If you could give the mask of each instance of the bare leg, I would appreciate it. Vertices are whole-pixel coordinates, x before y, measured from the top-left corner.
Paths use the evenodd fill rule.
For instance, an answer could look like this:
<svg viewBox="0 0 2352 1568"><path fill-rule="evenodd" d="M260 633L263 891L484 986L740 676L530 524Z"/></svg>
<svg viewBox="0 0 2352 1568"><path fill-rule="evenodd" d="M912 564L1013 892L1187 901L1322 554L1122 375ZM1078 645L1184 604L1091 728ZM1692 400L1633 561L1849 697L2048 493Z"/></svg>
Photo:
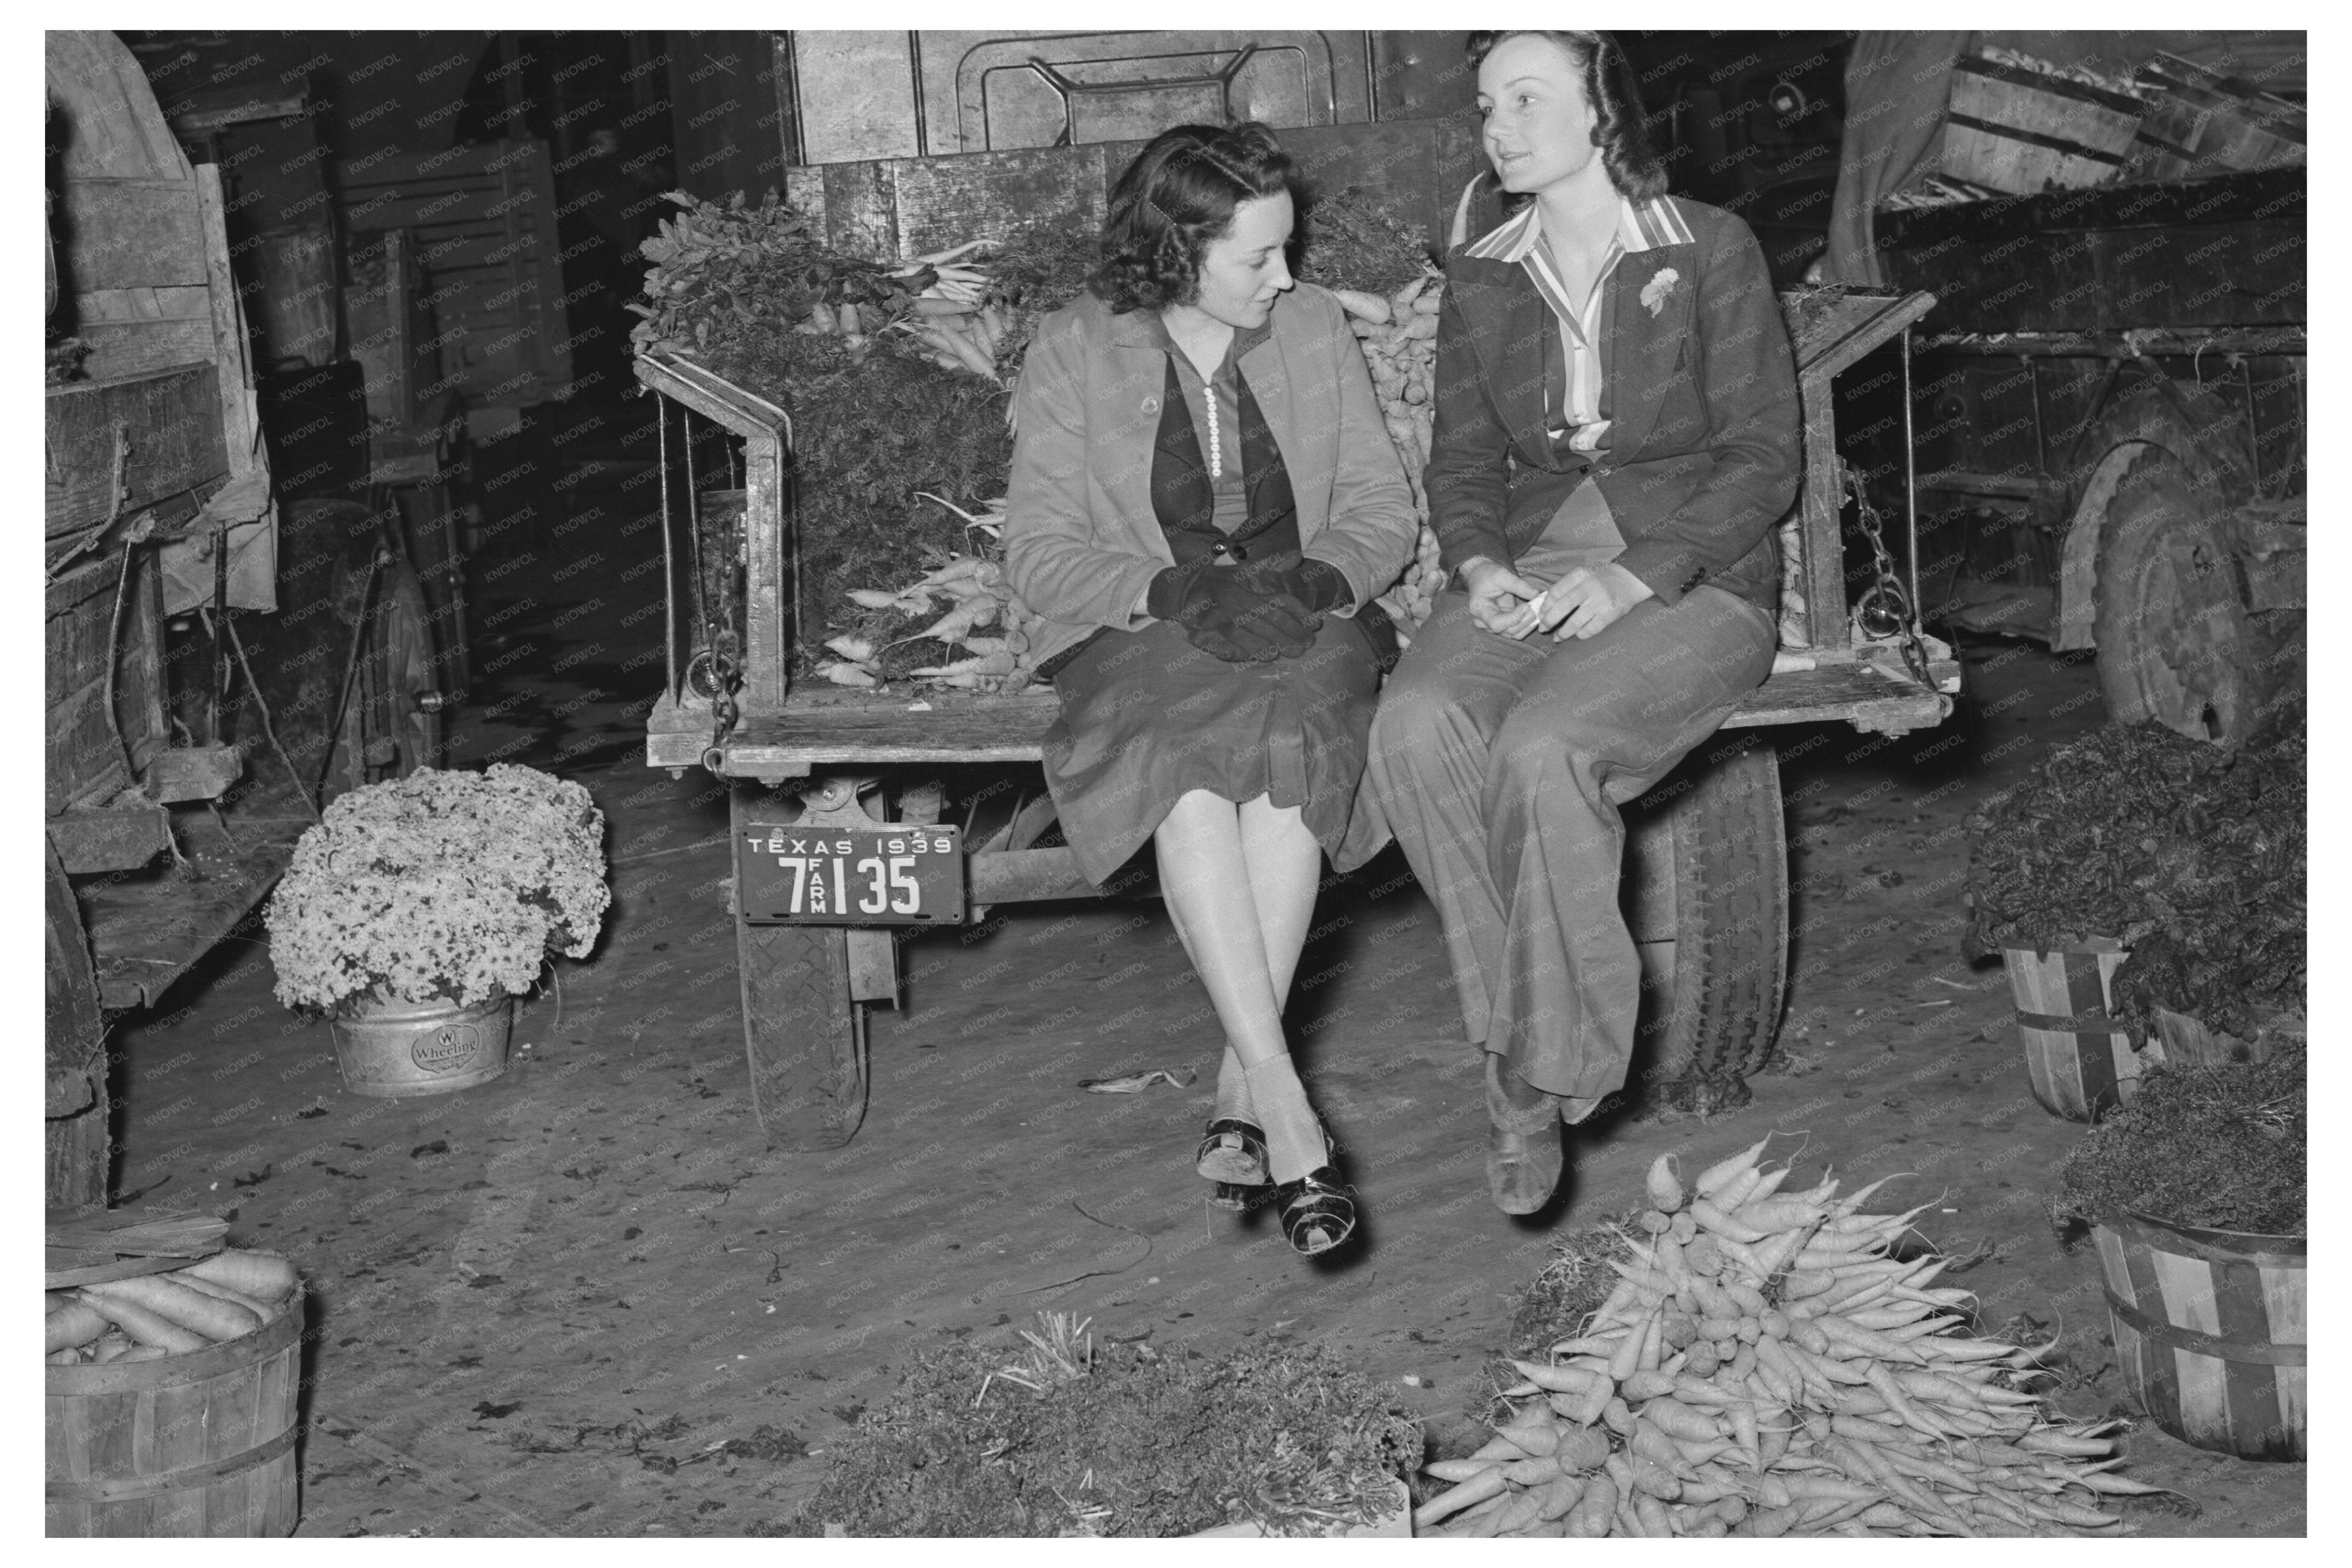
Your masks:
<svg viewBox="0 0 2352 1568"><path fill-rule="evenodd" d="M1251 813L1209 792L1195 790L1179 800L1154 835L1166 905L1247 1079L1253 1103L1266 1131L1273 1176L1278 1181L1290 1181L1324 1163L1328 1154L1319 1127L1289 1060L1266 931L1259 920L1259 900L1264 897L1291 950L1282 968L1282 988L1286 992L1310 909L1316 879L1295 875L1300 857L1276 818L1287 815L1261 806L1259 827L1274 851L1272 862L1257 879L1244 854L1244 821ZM1295 915L1300 901L1309 906L1307 917Z"/></svg>
<svg viewBox="0 0 2352 1568"><path fill-rule="evenodd" d="M1239 806L1242 854L1247 868L1252 901L1256 910L1269 980L1278 1010L1285 1005L1312 915L1319 879L1321 849L1297 807L1276 807L1263 795ZM1215 1115L1256 1123L1255 1110L1248 1092L1244 1064L1230 1044L1220 1065Z"/></svg>

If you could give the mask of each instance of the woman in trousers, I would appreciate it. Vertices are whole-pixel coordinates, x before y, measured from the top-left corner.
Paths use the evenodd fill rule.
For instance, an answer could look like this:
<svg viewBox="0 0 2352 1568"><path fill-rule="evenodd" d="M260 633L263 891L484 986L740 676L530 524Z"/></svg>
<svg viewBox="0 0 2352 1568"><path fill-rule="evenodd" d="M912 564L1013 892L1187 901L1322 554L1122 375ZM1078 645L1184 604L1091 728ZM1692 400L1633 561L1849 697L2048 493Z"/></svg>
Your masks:
<svg viewBox="0 0 2352 1568"><path fill-rule="evenodd" d="M1745 223L1723 210L1664 195L1664 169L1646 141L1631 71L1613 39L1584 32L1473 33L1484 143L1511 216L1450 261L1438 340L1435 422L1425 489L1451 584L1388 684L1374 725L1369 776L1389 824L1438 909L1469 1039L1486 1051L1489 1191L1506 1213L1531 1213L1549 1199L1563 1164L1560 1124L1580 1121L1625 1080L1642 972L1617 897L1624 838L1618 808L1654 784L1769 675L1776 643L1777 524L1794 500L1800 474L1800 415L1791 352L1760 249Z"/></svg>
<svg viewBox="0 0 2352 1568"><path fill-rule="evenodd" d="M1372 601L1411 556L1416 528L1407 481L1382 424L1361 352L1335 299L1287 272L1295 212L1292 166L1265 126L1176 127L1151 142L1113 187L1090 293L1045 320L1024 363L1005 537L1010 582L1049 626L1035 647L1062 706L1044 742L1045 771L1064 831L1084 873L1099 885L1149 838L1167 907L1227 1037L1215 1109L1195 1165L1229 1204L1268 1182L1290 1244L1310 1255L1339 1245L1353 1230L1356 1212L1288 1053L1280 1017L1316 900L1322 856L1350 869L1387 839L1358 798L1381 660L1394 638Z"/></svg>

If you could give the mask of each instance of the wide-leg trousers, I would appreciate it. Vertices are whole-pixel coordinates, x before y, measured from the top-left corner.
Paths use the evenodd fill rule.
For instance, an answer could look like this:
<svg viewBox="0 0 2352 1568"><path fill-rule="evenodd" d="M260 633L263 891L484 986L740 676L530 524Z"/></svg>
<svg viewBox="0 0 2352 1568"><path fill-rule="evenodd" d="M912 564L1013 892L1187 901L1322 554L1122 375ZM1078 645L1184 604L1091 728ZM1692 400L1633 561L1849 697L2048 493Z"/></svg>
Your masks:
<svg viewBox="0 0 2352 1568"><path fill-rule="evenodd" d="M1418 880L1437 906L1467 1035L1530 1086L1564 1098L1563 1119L1579 1121L1624 1081L1634 1039L1641 979L1638 954L1619 907L1624 835L1618 806L1647 792L1769 674L1778 631L1764 611L1735 595L1702 584L1671 605L1646 599L1591 639L1503 638L1475 625L1466 593L1446 592L1385 685L1372 727L1367 779Z"/></svg>

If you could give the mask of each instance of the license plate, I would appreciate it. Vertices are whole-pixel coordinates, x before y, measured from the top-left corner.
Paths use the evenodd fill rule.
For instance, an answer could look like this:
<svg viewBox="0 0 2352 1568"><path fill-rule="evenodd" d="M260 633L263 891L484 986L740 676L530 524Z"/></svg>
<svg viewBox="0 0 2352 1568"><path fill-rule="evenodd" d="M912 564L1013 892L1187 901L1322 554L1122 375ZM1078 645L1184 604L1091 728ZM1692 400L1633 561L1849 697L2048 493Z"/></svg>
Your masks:
<svg viewBox="0 0 2352 1568"><path fill-rule="evenodd" d="M958 827L902 826L823 828L751 823L740 831L736 843L739 902L747 921L759 924L880 925L961 922L965 913L964 861Z"/></svg>

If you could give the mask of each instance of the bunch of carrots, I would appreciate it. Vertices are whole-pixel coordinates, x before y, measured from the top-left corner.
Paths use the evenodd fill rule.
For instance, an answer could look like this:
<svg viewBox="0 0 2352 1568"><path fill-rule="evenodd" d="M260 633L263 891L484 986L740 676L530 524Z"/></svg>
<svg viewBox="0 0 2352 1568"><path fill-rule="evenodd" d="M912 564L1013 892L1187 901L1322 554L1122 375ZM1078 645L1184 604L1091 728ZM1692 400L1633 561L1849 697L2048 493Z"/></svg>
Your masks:
<svg viewBox="0 0 2352 1568"><path fill-rule="evenodd" d="M200 1350L249 1334L290 1309L299 1281L292 1265L277 1254L228 1248L173 1271L86 1285L75 1290L49 1292L45 1324L45 1355L52 1364L144 1361Z"/></svg>
<svg viewBox="0 0 2352 1568"><path fill-rule="evenodd" d="M1003 692L1017 691L1027 686L1033 668L1030 631L1038 620L1012 591L1000 562L978 554L956 553L902 590L856 589L846 596L867 610L894 610L908 616L929 616L945 604L946 614L896 641L933 639L962 651L963 657L907 672L909 679L938 688ZM887 679L881 657L889 646L858 635L830 638L824 646L835 657L818 665L818 672L834 684L864 688L880 687ZM1003 515L1001 499L976 515L925 492L965 519L967 527L995 538L1001 531Z"/></svg>
<svg viewBox="0 0 2352 1568"><path fill-rule="evenodd" d="M2057 1343L2024 1348L1969 1336L1954 1310L1973 1293L1933 1284L1948 1259L1892 1255L1920 1209L1889 1215L1862 1212L1882 1180L1841 1199L1836 1180L1796 1194L1779 1191L1791 1169L1762 1170L1763 1142L1703 1172L1686 1193L1670 1154L1649 1172L1643 1240L1627 1237L1619 1285L1577 1336L1553 1345L1548 1363L1514 1363L1522 1381L1503 1392L1516 1410L1475 1455L1427 1467L1451 1487L1416 1510L1415 1525L1467 1536L2052 1535L2114 1532L2120 1518L2099 1506L2105 1498L2164 1490L2115 1474L2113 1423L2051 1423L2024 1384Z"/></svg>

